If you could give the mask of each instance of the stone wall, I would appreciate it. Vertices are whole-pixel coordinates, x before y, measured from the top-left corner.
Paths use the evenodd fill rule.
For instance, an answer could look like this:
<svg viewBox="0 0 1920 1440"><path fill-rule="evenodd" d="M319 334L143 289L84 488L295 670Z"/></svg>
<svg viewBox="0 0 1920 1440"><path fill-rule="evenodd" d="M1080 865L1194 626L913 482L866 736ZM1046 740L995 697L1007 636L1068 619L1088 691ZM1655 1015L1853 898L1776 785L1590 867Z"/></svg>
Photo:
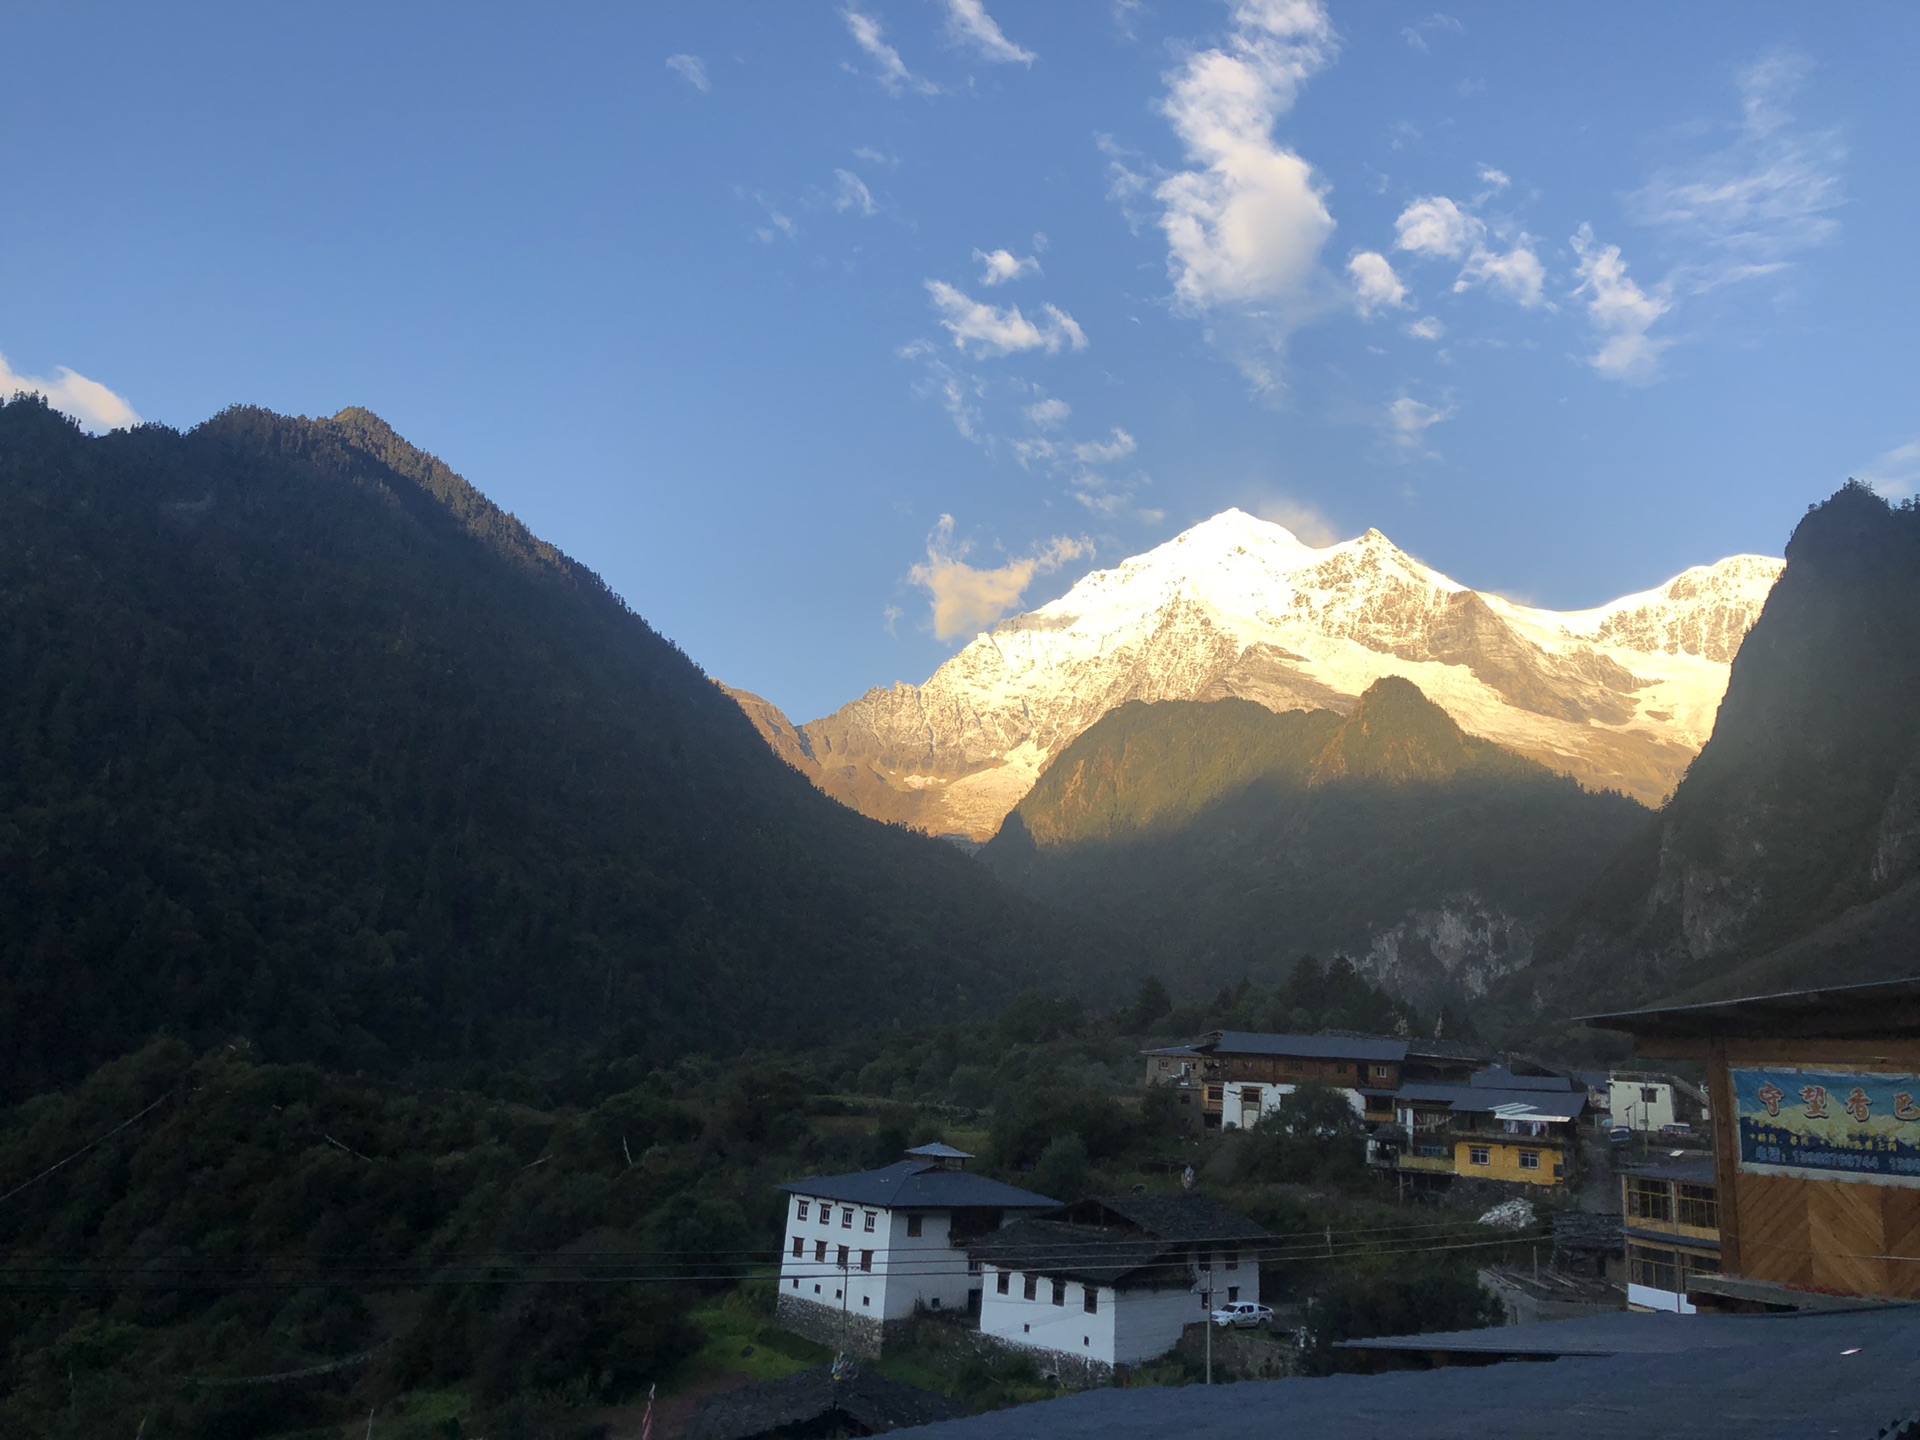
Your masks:
<svg viewBox="0 0 1920 1440"><path fill-rule="evenodd" d="M777 1297L775 1322L779 1327L837 1351L871 1358L880 1356L887 1327L877 1320L789 1295L783 1292Z"/></svg>

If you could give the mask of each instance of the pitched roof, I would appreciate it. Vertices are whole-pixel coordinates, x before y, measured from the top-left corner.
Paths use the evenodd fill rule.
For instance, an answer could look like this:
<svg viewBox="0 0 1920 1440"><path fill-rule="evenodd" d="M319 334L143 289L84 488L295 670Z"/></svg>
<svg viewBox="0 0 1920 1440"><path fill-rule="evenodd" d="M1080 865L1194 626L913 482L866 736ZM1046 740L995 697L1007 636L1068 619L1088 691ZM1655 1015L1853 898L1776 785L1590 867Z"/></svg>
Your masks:
<svg viewBox="0 0 1920 1440"><path fill-rule="evenodd" d="M1176 1388L1094 1389L1063 1399L1024 1405L930 1428L925 1440L1160 1440L1189 1436L1311 1435L1317 1440L1377 1440L1381 1436L1418 1436L1422 1440L1590 1440L1594 1437L1686 1436L1690 1440L1794 1440L1812 1434L1867 1440L1915 1413L1920 1387L1920 1309L1908 1307L1818 1315L1736 1316L1623 1315L1599 1317L1604 1335L1565 1329L1594 1323L1576 1320L1469 1333L1508 1354L1565 1355L1554 1364L1502 1364ZM1557 1331L1573 1337L1528 1345L1528 1332ZM1406 1337L1408 1350L1439 1337ZM1613 1357L1633 1354L1630 1367Z"/></svg>
<svg viewBox="0 0 1920 1440"><path fill-rule="evenodd" d="M861 1434L875 1434L957 1418L966 1410L943 1396L864 1370L838 1381L825 1366L781 1379L718 1393L703 1401L681 1432L683 1440L751 1440L755 1437L789 1434L797 1427L812 1427L837 1414L853 1421Z"/></svg>
<svg viewBox="0 0 1920 1440"><path fill-rule="evenodd" d="M1101 1197L1073 1206L1069 1213L1078 1220L1099 1217L1103 1211L1155 1240L1171 1243L1261 1242L1274 1238L1265 1228L1205 1196L1188 1192L1168 1194L1131 1194Z"/></svg>
<svg viewBox="0 0 1920 1440"><path fill-rule="evenodd" d="M1595 1213L1568 1211L1556 1215L1553 1220L1554 1249L1569 1251L1600 1251L1616 1255L1624 1253L1624 1231L1623 1216L1619 1213Z"/></svg>
<svg viewBox="0 0 1920 1440"><path fill-rule="evenodd" d="M1579 1017L1581 1024L1627 1032L1640 1039L1709 1037L1733 1035L1784 1038L1910 1038L1920 1023L1920 975L1903 979Z"/></svg>
<svg viewBox="0 0 1920 1440"><path fill-rule="evenodd" d="M1575 1119L1586 1110L1587 1100L1584 1092L1564 1090L1512 1090L1456 1084L1414 1082L1404 1085L1395 1094L1396 1100L1403 1103L1445 1104L1457 1112L1493 1114L1500 1118L1562 1120Z"/></svg>
<svg viewBox="0 0 1920 1440"><path fill-rule="evenodd" d="M1548 1075L1519 1075L1503 1065L1493 1065L1472 1074L1468 1082L1472 1087L1511 1090L1550 1091L1569 1091L1574 1088L1572 1080L1564 1076Z"/></svg>
<svg viewBox="0 0 1920 1440"><path fill-rule="evenodd" d="M1619 1173L1646 1178L1659 1179L1699 1185L1713 1185L1717 1183L1716 1165L1712 1154L1702 1154L1620 1169Z"/></svg>
<svg viewBox="0 0 1920 1440"><path fill-rule="evenodd" d="M934 1159L970 1159L975 1158L971 1152L966 1152L941 1142L931 1142L908 1149L905 1154L910 1157Z"/></svg>
<svg viewBox="0 0 1920 1440"><path fill-rule="evenodd" d="M1378 1062L1401 1062L1409 1050L1407 1041L1380 1037L1274 1034L1255 1032L1219 1031L1197 1044L1202 1050L1215 1054L1287 1056L1312 1059L1348 1059Z"/></svg>
<svg viewBox="0 0 1920 1440"><path fill-rule="evenodd" d="M1125 1286L1128 1282L1169 1284L1182 1283L1190 1276L1191 1261L1183 1247L1137 1234L1055 1220L1025 1218L984 1235L968 1246L969 1257L1002 1269L1075 1279L1098 1285Z"/></svg>
<svg viewBox="0 0 1920 1440"><path fill-rule="evenodd" d="M775 1187L799 1195L880 1207L931 1209L979 1208L992 1209L1053 1209L1060 1202L977 1174L947 1168L938 1162L910 1158L879 1169L833 1176L811 1176Z"/></svg>

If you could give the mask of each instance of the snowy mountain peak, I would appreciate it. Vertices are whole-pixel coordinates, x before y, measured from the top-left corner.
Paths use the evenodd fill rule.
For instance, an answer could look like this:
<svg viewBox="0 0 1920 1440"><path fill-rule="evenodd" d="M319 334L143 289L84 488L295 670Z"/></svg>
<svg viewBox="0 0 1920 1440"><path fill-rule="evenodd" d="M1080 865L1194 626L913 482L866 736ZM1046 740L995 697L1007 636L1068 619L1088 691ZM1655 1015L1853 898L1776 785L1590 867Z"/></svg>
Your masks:
<svg viewBox="0 0 1920 1440"><path fill-rule="evenodd" d="M877 689L832 715L799 728L819 784L865 812L942 833L989 837L1055 755L1109 710L1130 700L1249 698L1278 711L1320 707L1345 712L1374 681L1393 674L1412 681L1465 729L1573 774L1591 787L1619 789L1653 802L1665 795L1710 733L1732 658L1783 566L1777 558L1744 555L1686 571L1663 585L1586 611L1557 613L1471 590L1408 555L1377 529L1327 547L1310 546L1284 526L1230 508L1135 558L1085 576L1057 599L975 638L922 685Z"/></svg>

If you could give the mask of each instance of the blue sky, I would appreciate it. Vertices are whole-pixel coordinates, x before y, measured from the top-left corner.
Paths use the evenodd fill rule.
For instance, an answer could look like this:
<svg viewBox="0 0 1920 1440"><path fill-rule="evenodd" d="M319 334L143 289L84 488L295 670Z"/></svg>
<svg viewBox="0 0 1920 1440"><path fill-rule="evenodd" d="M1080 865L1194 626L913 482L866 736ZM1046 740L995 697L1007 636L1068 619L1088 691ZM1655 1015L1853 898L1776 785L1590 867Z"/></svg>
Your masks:
<svg viewBox="0 0 1920 1440"><path fill-rule="evenodd" d="M1362 5L863 0L856 4L442 5L12 6L0 60L0 384L37 386L98 426L135 416L185 427L240 401L310 415L365 404L590 566L712 673L811 719L876 684L922 679L980 626L1233 504L1285 521L1316 541L1375 527L1460 581L1561 608L1594 603L1739 550L1777 553L1798 514L1853 473L1903 495L1920 485L1914 162L1920 10L1907 5Z"/></svg>

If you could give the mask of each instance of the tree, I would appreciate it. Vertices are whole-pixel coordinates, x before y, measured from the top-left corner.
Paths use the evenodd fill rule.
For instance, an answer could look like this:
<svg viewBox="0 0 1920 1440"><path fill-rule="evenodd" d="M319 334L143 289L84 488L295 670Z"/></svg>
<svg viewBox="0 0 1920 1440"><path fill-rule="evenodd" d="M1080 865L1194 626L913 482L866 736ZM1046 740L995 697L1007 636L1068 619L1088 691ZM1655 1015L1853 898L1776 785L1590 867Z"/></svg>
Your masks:
<svg viewBox="0 0 1920 1440"><path fill-rule="evenodd" d="M1144 1034L1156 1023L1172 1011L1172 1001L1162 981L1156 975L1148 975L1141 983L1132 1006L1124 1013L1123 1024L1129 1033Z"/></svg>

